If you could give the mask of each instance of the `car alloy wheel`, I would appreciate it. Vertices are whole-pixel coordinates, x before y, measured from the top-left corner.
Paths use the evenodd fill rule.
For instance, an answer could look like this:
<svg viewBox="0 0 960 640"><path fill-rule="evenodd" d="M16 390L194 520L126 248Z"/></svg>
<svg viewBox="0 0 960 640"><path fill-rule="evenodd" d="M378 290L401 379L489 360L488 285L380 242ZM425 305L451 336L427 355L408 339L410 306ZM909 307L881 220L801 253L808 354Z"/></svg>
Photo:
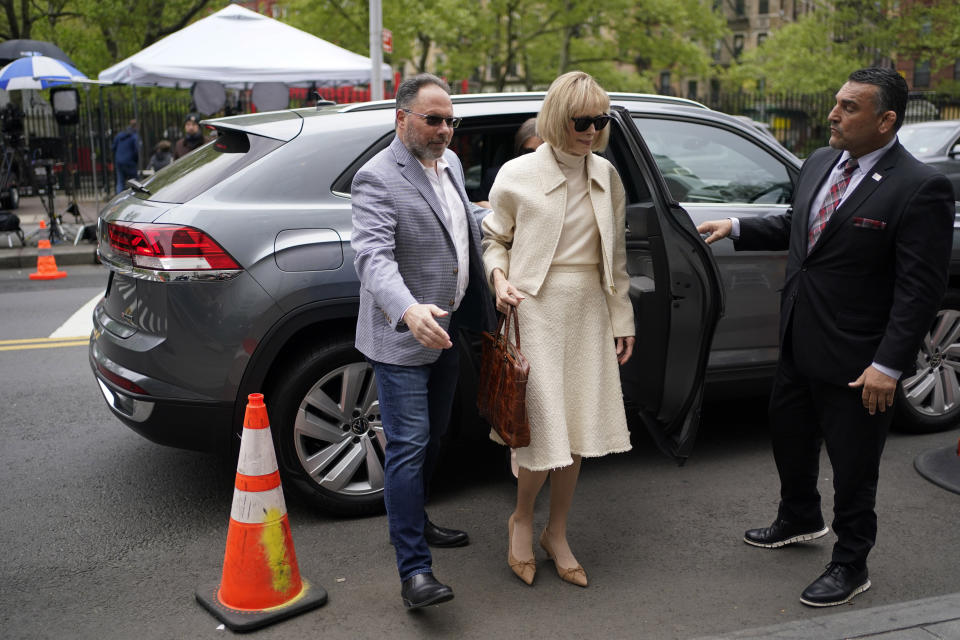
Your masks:
<svg viewBox="0 0 960 640"><path fill-rule="evenodd" d="M352 335L326 335L316 343L300 346L295 353L276 362L270 384L265 395L276 442L277 459L286 487L294 490L326 512L350 517L383 512L384 462L385 439L380 414L374 369L355 348Z"/></svg>
<svg viewBox="0 0 960 640"><path fill-rule="evenodd" d="M940 310L930 331L924 338L917 360L917 371L913 376L902 379L900 399L901 407L899 425L903 430L914 432L932 432L955 426L957 415L960 411L960 311L948 308Z"/></svg>
<svg viewBox="0 0 960 640"><path fill-rule="evenodd" d="M299 462L303 469L318 486L341 495L367 495L381 492L384 486L383 457L385 441L377 397L377 390L373 368L367 362L356 362L340 366L329 372L310 388L299 406L293 428L293 438Z"/></svg>

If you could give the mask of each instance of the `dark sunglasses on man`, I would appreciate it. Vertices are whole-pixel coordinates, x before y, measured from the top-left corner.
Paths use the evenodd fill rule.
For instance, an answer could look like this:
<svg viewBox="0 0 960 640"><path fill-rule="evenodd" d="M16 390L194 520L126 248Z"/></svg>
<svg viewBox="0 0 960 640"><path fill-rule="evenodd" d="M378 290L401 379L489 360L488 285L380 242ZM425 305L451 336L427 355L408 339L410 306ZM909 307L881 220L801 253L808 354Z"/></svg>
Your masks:
<svg viewBox="0 0 960 640"><path fill-rule="evenodd" d="M583 132L587 130L592 123L596 131L603 130L612 118L609 114L602 114L597 116L590 116L572 117L571 119L574 123L574 129L578 132Z"/></svg>
<svg viewBox="0 0 960 640"><path fill-rule="evenodd" d="M441 123L446 123L449 128L457 128L463 118L455 117L443 117L435 115L430 115L418 113L405 108L400 109L408 114L418 116L424 119L427 125L433 127L437 127L441 125Z"/></svg>

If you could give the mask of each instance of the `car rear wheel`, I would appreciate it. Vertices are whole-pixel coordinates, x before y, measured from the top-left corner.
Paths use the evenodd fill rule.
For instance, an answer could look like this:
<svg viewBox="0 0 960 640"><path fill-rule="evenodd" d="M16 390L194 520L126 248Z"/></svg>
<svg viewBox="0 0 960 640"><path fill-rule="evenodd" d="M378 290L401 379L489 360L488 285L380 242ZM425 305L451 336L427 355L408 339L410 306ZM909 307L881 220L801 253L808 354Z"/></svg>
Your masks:
<svg viewBox="0 0 960 640"><path fill-rule="evenodd" d="M931 433L955 427L960 423L960 296L948 295L943 308L939 311L931 329L925 337L917 358L917 371L913 376L903 379L897 391L895 424L898 430L909 433Z"/></svg>
<svg viewBox="0 0 960 640"><path fill-rule="evenodd" d="M373 368L354 347L352 337L342 336L329 342L311 347L293 361L283 364L284 373L266 400L275 413L270 419L276 430L279 464L284 475L303 494L327 512L351 516L382 512L384 479L383 467L385 440L380 416L376 384Z"/></svg>

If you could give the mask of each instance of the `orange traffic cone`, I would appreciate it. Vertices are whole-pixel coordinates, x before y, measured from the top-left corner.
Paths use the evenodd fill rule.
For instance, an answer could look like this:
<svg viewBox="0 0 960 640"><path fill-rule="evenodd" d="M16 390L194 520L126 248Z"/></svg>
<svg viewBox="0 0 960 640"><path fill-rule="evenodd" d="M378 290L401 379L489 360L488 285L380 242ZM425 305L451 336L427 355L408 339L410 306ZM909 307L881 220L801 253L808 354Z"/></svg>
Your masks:
<svg viewBox="0 0 960 640"><path fill-rule="evenodd" d="M29 278L35 280L49 280L67 277L67 272L58 270L49 240L38 240L38 250L37 271L29 274Z"/></svg>
<svg viewBox="0 0 960 640"><path fill-rule="evenodd" d="M200 588L196 593L196 600L233 631L250 631L322 605L328 600L324 589L300 577L287 514L263 395L255 393L248 396L221 582Z"/></svg>
<svg viewBox="0 0 960 640"><path fill-rule="evenodd" d="M47 227L45 220L41 219L39 221L39 229L46 229Z"/></svg>

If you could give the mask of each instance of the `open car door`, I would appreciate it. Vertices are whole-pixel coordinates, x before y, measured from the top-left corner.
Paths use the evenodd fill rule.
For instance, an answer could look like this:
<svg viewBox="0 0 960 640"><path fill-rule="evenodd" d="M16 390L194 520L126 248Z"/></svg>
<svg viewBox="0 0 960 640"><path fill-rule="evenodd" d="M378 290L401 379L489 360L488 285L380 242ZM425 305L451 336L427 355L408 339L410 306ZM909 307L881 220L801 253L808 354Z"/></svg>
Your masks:
<svg viewBox="0 0 960 640"><path fill-rule="evenodd" d="M614 106L611 111L614 118L606 156L618 169L626 190L626 245L631 297L635 313L636 341L632 358L621 369L621 382L628 414L636 412L662 450L683 464L690 454L699 424L704 377L714 331L723 309L723 291L718 269L711 251L701 238L689 216L671 195L650 152L626 109Z"/></svg>

